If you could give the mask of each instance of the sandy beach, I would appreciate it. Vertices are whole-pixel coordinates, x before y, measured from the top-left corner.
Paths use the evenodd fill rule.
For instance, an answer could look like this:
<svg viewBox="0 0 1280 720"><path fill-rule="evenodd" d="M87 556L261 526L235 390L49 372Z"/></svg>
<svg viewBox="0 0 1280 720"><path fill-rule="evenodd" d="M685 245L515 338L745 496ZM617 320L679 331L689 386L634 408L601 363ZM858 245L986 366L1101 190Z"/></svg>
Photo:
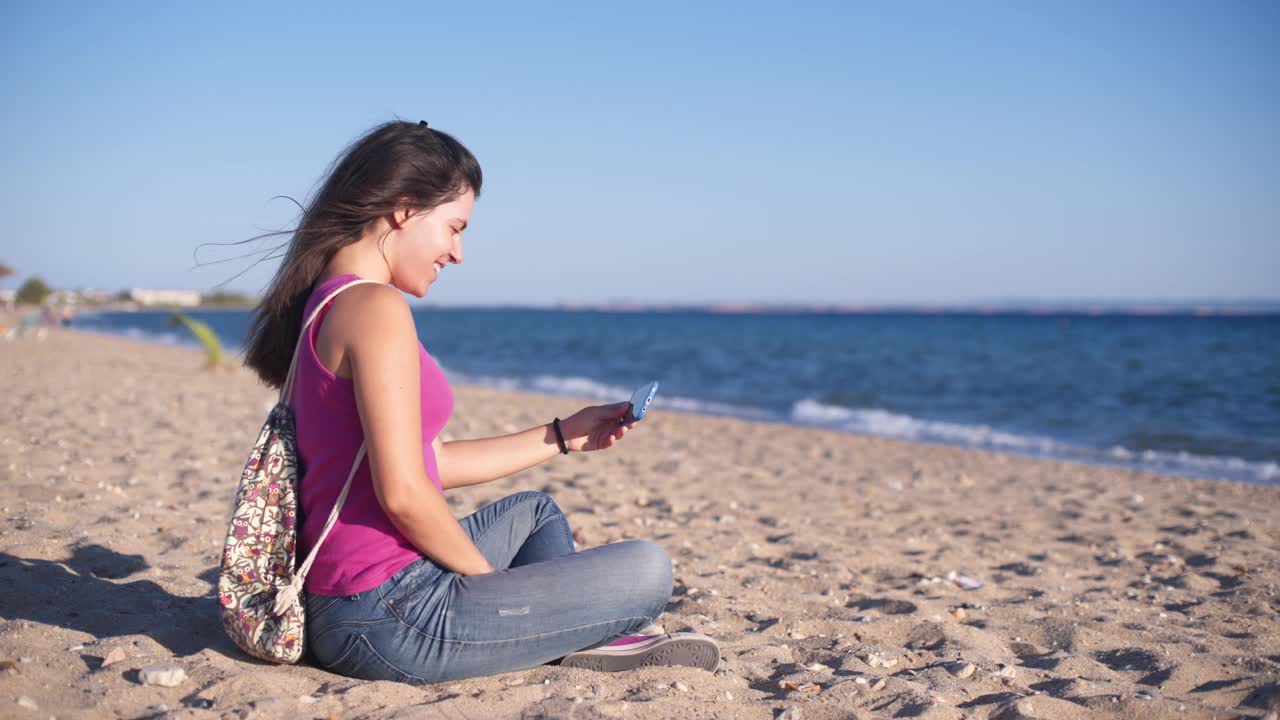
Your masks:
<svg viewBox="0 0 1280 720"><path fill-rule="evenodd" d="M1280 694L1280 488L1182 478L703 416L656 411L613 450L561 457L506 480L448 493L458 516L516 490L544 490L565 510L583 548L634 537L660 542L675 560L676 589L661 623L670 631L696 629L719 639L725 658L716 674L674 667L608 674L546 666L498 676L427 686L353 680L309 666L270 666L241 655L222 632L213 593L226 519L241 465L275 396L243 368L205 372L200 352L52 328L41 342L30 336L0 345L0 664L0 717L383 718L1139 718L1275 718ZM455 413L443 439L482 437L531 427L589 402L457 385ZM187 676L176 688L142 685L138 670L154 663L177 663Z"/></svg>

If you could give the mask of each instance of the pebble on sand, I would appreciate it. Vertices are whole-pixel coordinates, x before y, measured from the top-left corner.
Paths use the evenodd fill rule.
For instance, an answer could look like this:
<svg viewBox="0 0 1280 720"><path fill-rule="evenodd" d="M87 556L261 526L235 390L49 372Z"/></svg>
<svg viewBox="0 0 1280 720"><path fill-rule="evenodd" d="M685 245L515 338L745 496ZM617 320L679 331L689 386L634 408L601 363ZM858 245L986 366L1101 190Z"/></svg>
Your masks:
<svg viewBox="0 0 1280 720"><path fill-rule="evenodd" d="M139 670L139 679L145 685L169 687L177 687L185 678L185 671L181 666L171 663L163 663L145 666Z"/></svg>
<svg viewBox="0 0 1280 720"><path fill-rule="evenodd" d="M872 652L867 654L862 658L869 667L874 668L883 667L884 659L882 655L878 652Z"/></svg>
<svg viewBox="0 0 1280 720"><path fill-rule="evenodd" d="M965 590L973 590L982 588L984 584L979 580L959 574L955 571L950 571L946 576L946 580L958 587Z"/></svg>
<svg viewBox="0 0 1280 720"><path fill-rule="evenodd" d="M973 675L976 670L976 664L965 662L959 662L951 664L948 669L956 678L964 679Z"/></svg>
<svg viewBox="0 0 1280 720"><path fill-rule="evenodd" d="M101 666L103 668L109 667L109 666L122 661L126 659L126 655L123 650L117 647L111 650L103 660Z"/></svg>
<svg viewBox="0 0 1280 720"><path fill-rule="evenodd" d="M17 700L17 704L22 707L31 710L39 710L38 706L34 700L27 696L20 696Z"/></svg>

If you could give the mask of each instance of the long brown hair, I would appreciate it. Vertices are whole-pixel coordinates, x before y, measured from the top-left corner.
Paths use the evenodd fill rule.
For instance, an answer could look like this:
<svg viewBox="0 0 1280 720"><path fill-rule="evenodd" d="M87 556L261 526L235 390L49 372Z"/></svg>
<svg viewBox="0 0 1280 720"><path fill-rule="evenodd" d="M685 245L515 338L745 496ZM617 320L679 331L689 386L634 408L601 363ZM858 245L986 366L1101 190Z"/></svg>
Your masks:
<svg viewBox="0 0 1280 720"><path fill-rule="evenodd" d="M254 314L246 343L245 362L269 386L278 387L284 383L301 330L303 308L320 274L338 250L359 240L369 225L384 217L391 221L394 210L405 207L426 212L471 190L478 198L482 183L482 171L474 155L452 136L419 123L392 121L374 128L343 151L303 212L299 225L294 229L282 262Z"/></svg>

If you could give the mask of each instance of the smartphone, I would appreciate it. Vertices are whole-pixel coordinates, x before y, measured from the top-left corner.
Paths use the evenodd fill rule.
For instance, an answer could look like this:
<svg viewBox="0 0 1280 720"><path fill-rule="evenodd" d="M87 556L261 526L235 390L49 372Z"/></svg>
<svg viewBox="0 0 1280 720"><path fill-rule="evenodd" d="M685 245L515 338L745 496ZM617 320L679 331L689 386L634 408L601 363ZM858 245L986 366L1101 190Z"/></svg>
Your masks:
<svg viewBox="0 0 1280 720"><path fill-rule="evenodd" d="M659 381L653 381L638 388L630 398L630 406L619 424L626 425L639 421L644 417L657 392L659 385Z"/></svg>

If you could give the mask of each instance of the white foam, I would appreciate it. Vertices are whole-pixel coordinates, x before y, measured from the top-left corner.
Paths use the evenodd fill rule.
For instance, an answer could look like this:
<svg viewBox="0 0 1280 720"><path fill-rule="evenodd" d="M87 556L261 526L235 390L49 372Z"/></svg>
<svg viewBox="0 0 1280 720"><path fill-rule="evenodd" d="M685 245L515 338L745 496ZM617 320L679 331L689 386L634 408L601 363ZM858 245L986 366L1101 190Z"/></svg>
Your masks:
<svg viewBox="0 0 1280 720"><path fill-rule="evenodd" d="M549 375L541 375L526 379L498 376L483 376L451 371L441 365L450 381L511 390L520 390L588 398L609 403L627 400L635 389L603 383L587 378L576 376L561 377ZM778 420L774 414L760 408L699 400L680 396L667 395L659 392L654 401L653 408L700 414L718 415L757 420Z"/></svg>
<svg viewBox="0 0 1280 720"><path fill-rule="evenodd" d="M135 327L129 327L116 329L97 327L76 326L75 329L79 332L89 332L99 334L116 336L146 342L157 343L166 345L197 346L200 345L194 338L185 332L167 331L150 331Z"/></svg>
<svg viewBox="0 0 1280 720"><path fill-rule="evenodd" d="M475 384L500 389L529 391L560 395L568 395L603 400L612 400L630 397L631 390L605 384L588 378L576 376L562 377L547 375L539 375L532 378L517 378L502 376L475 375L450 370L441 364L442 369L450 380L467 384Z"/></svg>
<svg viewBox="0 0 1280 720"><path fill-rule="evenodd" d="M1026 436L1000 431L986 425L969 425L940 421L924 420L879 409L853 409L828 405L807 399L798 402L793 406L790 419L797 423L832 427L858 433L914 440L935 441L968 446L1047 452L1053 450L1059 443L1047 437Z"/></svg>
<svg viewBox="0 0 1280 720"><path fill-rule="evenodd" d="M793 405L790 421L800 424L819 426L875 436L980 448L1110 465L1118 465L1155 472L1273 484L1280 481L1280 465L1276 462L1252 462L1239 458L1196 455L1188 452L1136 451L1119 446L1103 450L1058 441L1047 437L1016 434L998 430L986 425L973 425L921 419L872 408L854 409L828 405L807 398Z"/></svg>
<svg viewBox="0 0 1280 720"><path fill-rule="evenodd" d="M662 399L662 409L670 409L682 412L724 416L763 421L774 421L778 420L775 414L763 409L755 407L705 401L677 396L673 396Z"/></svg>
<svg viewBox="0 0 1280 720"><path fill-rule="evenodd" d="M156 343L166 345L198 348L202 347L199 341L186 330L180 329L160 331L156 330L148 330L136 327L122 327L118 328L104 327L97 327L78 323L72 327L78 332L106 335L131 339L143 342ZM224 354L228 356L237 356L242 354L243 348L239 345L220 340Z"/></svg>
<svg viewBox="0 0 1280 720"><path fill-rule="evenodd" d="M1119 446L1104 450L1061 442L1045 436L1023 435L1000 430L984 424L975 425L923 419L874 408L849 408L825 404L809 399L796 402L786 418L761 408L659 394L655 401L655 409L701 414L725 416L757 421L778 421L840 430L851 433L974 448L1132 468L1161 473L1272 484L1280 482L1280 465L1275 462L1251 462L1239 458L1202 456L1184 452L1171 453L1149 450L1137 452ZM616 402L629 397L631 389L576 376L563 377L541 375L528 379L494 376L473 376L445 371L452 381L483 385L491 387L589 398L605 402Z"/></svg>
<svg viewBox="0 0 1280 720"><path fill-rule="evenodd" d="M1120 445L1108 449L1108 454L1120 460L1135 463L1147 469L1184 472L1186 468L1194 469L1195 474L1214 477L1223 475L1234 478L1241 478L1271 484L1280 483L1280 462L1253 462L1234 457L1213 457L1198 455L1182 451L1175 452L1151 450L1136 452Z"/></svg>
<svg viewBox="0 0 1280 720"><path fill-rule="evenodd" d="M1012 433L983 424L967 424L923 419L875 408L851 408L829 405L810 399L795 402L786 417L759 407L716 402L659 393L655 401L655 409L823 427L859 434L977 448L1140 469L1153 472L1271 484L1280 484L1280 461L1255 462L1233 457L1203 456L1181 451L1134 450L1120 446L1102 450L1057 441L1047 437ZM618 402L629 397L634 388L612 385L580 376L540 375L525 379L502 376L473 375L450 370L441 363L442 369L451 382L588 398L603 402ZM135 327L101 328L78 326L77 330L129 337L138 340L174 345L199 346L195 339L181 331L147 331Z"/></svg>
<svg viewBox="0 0 1280 720"><path fill-rule="evenodd" d="M533 390L555 394L581 396L599 399L624 399L629 398L632 390L599 382L588 378L575 376L565 377L560 377L548 375L539 375L532 379L530 386Z"/></svg>

